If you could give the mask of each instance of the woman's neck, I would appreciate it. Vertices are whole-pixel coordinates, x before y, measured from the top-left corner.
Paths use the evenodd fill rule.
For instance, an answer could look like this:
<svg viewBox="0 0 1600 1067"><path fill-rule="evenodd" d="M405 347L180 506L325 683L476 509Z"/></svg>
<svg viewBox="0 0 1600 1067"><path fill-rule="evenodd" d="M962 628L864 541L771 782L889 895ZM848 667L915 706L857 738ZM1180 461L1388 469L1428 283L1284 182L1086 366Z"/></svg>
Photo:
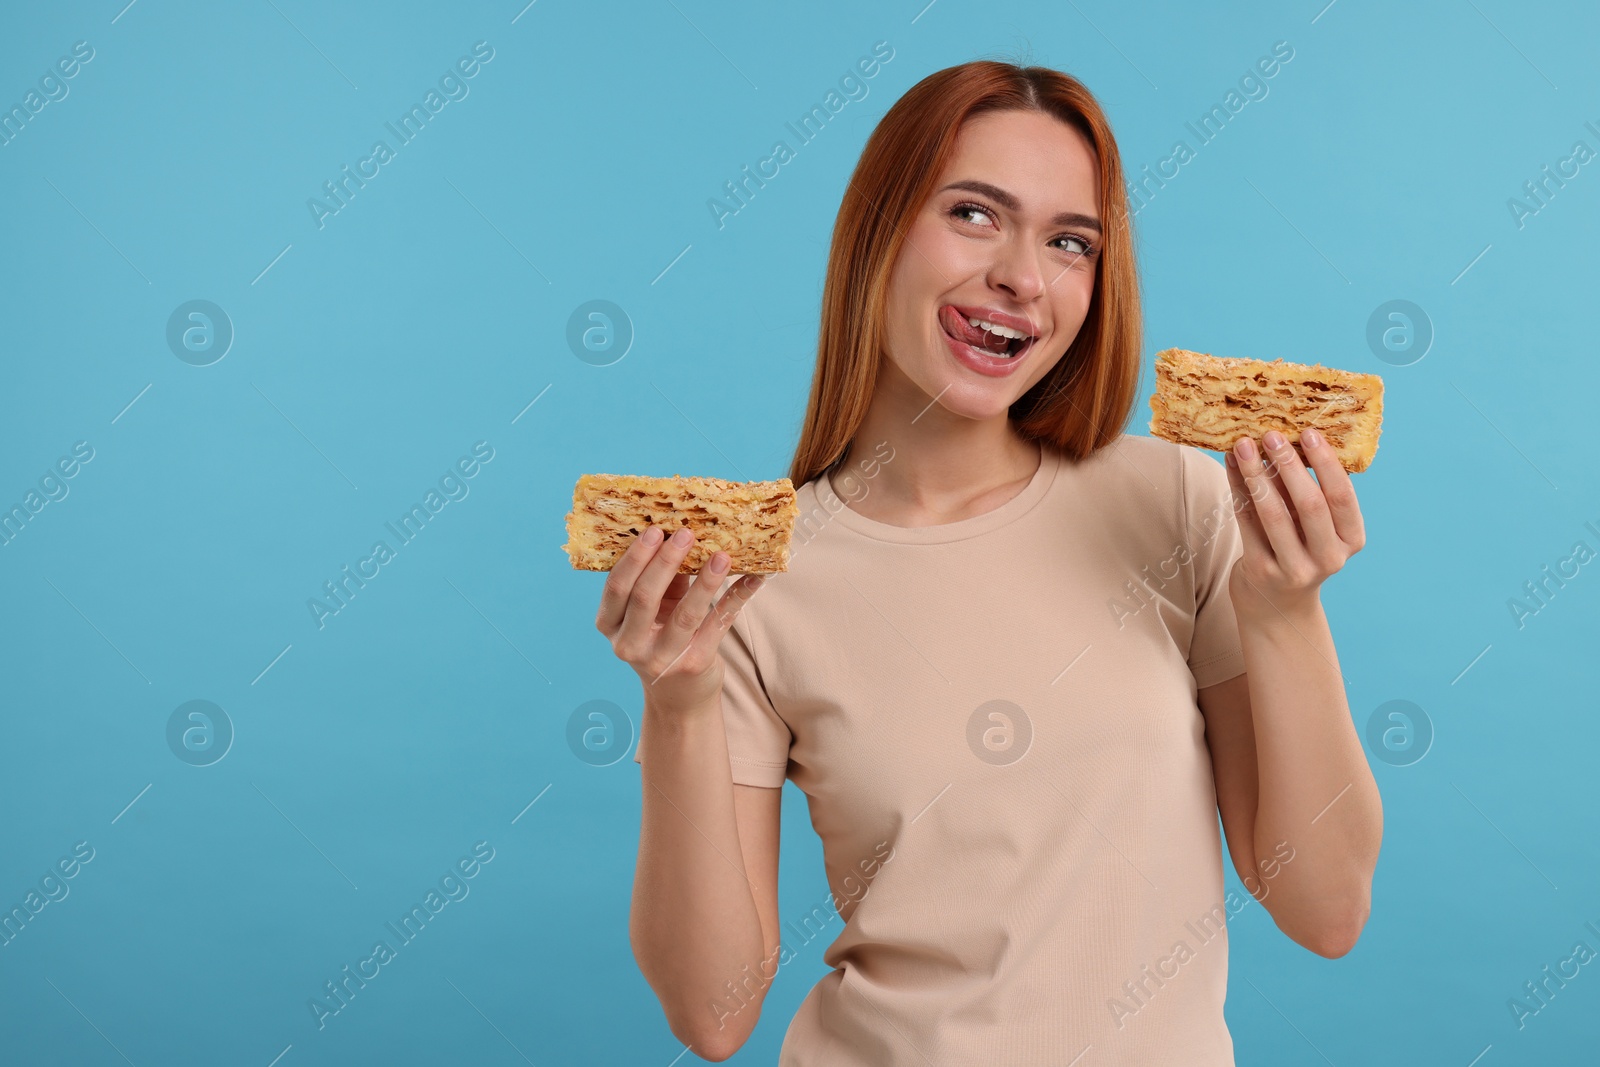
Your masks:
<svg viewBox="0 0 1600 1067"><path fill-rule="evenodd" d="M849 501L852 510L888 525L915 527L947 524L993 511L1023 491L1044 460L1043 444L1020 437L1004 412L982 421L950 413L917 389L901 390L879 387L867 415L853 439L851 455L869 456L881 441L893 449L891 461L881 462L860 497Z"/></svg>

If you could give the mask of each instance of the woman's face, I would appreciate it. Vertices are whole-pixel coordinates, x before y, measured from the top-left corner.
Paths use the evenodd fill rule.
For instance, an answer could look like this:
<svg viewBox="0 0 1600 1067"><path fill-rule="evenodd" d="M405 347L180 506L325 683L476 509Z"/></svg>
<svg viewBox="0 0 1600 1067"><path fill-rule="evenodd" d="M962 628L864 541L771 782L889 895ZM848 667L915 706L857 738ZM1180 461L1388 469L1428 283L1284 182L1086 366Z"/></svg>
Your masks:
<svg viewBox="0 0 1600 1067"><path fill-rule="evenodd" d="M1090 143L1080 132L1055 118L1038 112L1012 110L979 114L965 123L958 135L955 153L927 203L914 216L888 282L887 349L892 366L945 409L977 420L1002 414L1061 358L1082 326L1092 297L1101 238L1097 168ZM974 318L1002 331L972 326Z"/></svg>

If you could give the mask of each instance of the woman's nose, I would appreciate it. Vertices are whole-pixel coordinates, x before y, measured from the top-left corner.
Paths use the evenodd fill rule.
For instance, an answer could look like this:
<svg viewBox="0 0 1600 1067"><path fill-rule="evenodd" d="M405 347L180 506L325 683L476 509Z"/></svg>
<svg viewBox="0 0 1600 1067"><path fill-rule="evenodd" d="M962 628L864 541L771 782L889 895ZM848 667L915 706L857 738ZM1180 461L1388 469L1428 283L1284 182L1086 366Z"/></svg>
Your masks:
<svg viewBox="0 0 1600 1067"><path fill-rule="evenodd" d="M997 251L996 257L990 268L989 279L991 284L1006 291L1019 300L1029 300L1039 295L1045 287L1041 264L1033 250L1019 241L1007 241Z"/></svg>

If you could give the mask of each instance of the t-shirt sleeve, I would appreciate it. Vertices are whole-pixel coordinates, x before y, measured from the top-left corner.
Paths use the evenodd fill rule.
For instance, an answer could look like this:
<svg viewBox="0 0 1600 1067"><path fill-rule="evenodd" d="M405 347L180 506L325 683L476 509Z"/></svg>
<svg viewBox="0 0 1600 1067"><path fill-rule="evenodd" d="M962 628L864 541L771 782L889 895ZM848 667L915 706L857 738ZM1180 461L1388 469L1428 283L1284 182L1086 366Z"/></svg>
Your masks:
<svg viewBox="0 0 1600 1067"><path fill-rule="evenodd" d="M732 779L736 784L766 787L781 787L786 779L792 733L769 701L753 651L754 641L750 617L751 605L746 604L718 644L723 666L722 708ZM642 743L634 753L633 760L642 764Z"/></svg>
<svg viewBox="0 0 1600 1067"><path fill-rule="evenodd" d="M1195 620L1187 662L1199 688L1205 688L1244 673L1245 664L1228 583L1231 567L1243 554L1243 544L1227 472L1223 464L1195 447L1181 446L1186 528L1186 541L1194 555Z"/></svg>

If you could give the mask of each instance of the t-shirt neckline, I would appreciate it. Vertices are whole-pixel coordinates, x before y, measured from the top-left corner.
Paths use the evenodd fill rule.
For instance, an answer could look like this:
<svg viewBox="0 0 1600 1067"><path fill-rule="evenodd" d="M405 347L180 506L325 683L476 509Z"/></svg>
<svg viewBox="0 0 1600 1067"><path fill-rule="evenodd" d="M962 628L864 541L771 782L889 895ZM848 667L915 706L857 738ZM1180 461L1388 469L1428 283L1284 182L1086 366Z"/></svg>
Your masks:
<svg viewBox="0 0 1600 1067"><path fill-rule="evenodd" d="M832 471L816 479L814 484L819 501L832 516L832 520L857 533L876 540L904 544L931 544L952 542L989 532L1012 522L1028 512L1047 494L1057 475L1061 462L1061 453L1040 439L1041 460L1030 481L1017 495L990 511L955 522L916 527L903 527L872 519L852 509L834 489ZM852 471L853 476L871 492L871 480L857 471Z"/></svg>

